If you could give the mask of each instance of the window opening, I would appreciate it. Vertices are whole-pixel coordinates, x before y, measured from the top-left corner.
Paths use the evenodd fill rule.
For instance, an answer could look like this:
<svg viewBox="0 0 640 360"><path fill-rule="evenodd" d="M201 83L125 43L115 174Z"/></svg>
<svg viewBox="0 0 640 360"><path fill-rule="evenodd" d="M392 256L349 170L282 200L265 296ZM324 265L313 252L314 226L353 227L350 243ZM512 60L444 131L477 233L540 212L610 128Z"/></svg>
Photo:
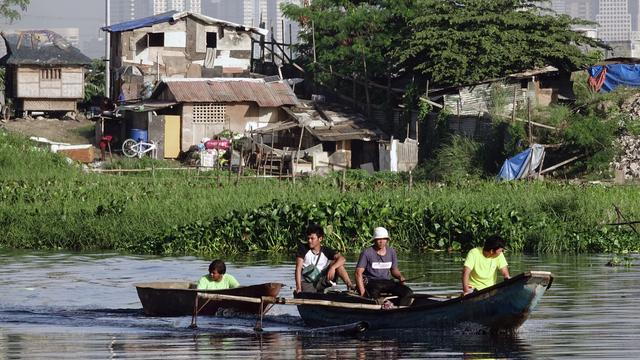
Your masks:
<svg viewBox="0 0 640 360"><path fill-rule="evenodd" d="M206 124L224 124L226 119L226 105L223 103L205 103L203 104L195 104L193 108L193 123Z"/></svg>
<svg viewBox="0 0 640 360"><path fill-rule="evenodd" d="M49 69L41 69L40 72L40 78L43 80L57 80L61 79L61 69L59 68L51 68Z"/></svg>
<svg viewBox="0 0 640 360"><path fill-rule="evenodd" d="M217 33L215 32L207 32L206 35L206 47L209 48L216 48L217 46Z"/></svg>
<svg viewBox="0 0 640 360"><path fill-rule="evenodd" d="M148 38L148 46L151 47L164 47L164 33L149 33L147 34Z"/></svg>

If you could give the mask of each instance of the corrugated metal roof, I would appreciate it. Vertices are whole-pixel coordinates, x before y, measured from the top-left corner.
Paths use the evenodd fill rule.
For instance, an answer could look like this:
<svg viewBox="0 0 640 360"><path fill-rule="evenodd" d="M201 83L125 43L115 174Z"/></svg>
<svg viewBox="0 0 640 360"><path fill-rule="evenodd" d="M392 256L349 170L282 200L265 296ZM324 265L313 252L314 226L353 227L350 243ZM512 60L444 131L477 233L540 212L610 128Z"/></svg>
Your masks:
<svg viewBox="0 0 640 360"><path fill-rule="evenodd" d="M201 14L188 12L178 12L174 10L164 13L148 17L128 21L100 28L104 31L111 32L122 32L150 26L161 23L176 21L189 17L196 19L206 24L215 25L220 25L228 27L238 28L261 35L267 35L268 31L265 29L248 26L210 17Z"/></svg>
<svg viewBox="0 0 640 360"><path fill-rule="evenodd" d="M353 140L372 141L381 139L385 137L381 131L370 124L365 122L346 121L338 125L323 127L317 127L308 129L310 133L321 141L332 141Z"/></svg>
<svg viewBox="0 0 640 360"><path fill-rule="evenodd" d="M330 141L353 140L372 141L377 140L388 139L387 135L371 122L366 120L363 116L337 104L313 104L313 106L290 108L287 112L305 126L311 134L321 141Z"/></svg>
<svg viewBox="0 0 640 360"><path fill-rule="evenodd" d="M120 32L132 30L157 24L172 21L174 15L178 13L177 11L174 10L167 12L143 18L131 20L100 28L104 31L111 32Z"/></svg>
<svg viewBox="0 0 640 360"><path fill-rule="evenodd" d="M58 34L48 30L32 30L13 33L2 33L7 49L7 54L0 60L0 64L21 65L42 65L46 66L69 65L89 65L92 60L80 52L80 50L74 47Z"/></svg>
<svg viewBox="0 0 640 360"><path fill-rule="evenodd" d="M179 102L255 102L262 107L276 107L284 105L297 105L297 98L289 86L284 83L266 83L257 81L245 80L230 80L226 81L222 79L191 79L182 81L172 79L163 81L156 89L152 97L157 98L163 91L169 91L172 97Z"/></svg>

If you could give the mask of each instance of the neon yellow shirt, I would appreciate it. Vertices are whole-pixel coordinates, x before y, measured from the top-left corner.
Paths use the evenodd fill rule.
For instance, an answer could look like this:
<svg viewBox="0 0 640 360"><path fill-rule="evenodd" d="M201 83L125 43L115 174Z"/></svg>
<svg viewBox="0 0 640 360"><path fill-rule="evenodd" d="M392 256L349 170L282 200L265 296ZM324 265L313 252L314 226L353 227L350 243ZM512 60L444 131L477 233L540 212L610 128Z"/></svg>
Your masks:
<svg viewBox="0 0 640 360"><path fill-rule="evenodd" d="M214 281L210 275L205 275L200 278L197 285L197 289L208 290L220 290L239 287L240 285L238 281L231 275L225 273L220 281Z"/></svg>
<svg viewBox="0 0 640 360"><path fill-rule="evenodd" d="M494 258L488 258L483 255L483 250L480 246L469 251L464 266L472 270L469 277L469 282L472 287L479 290L495 285L497 281L497 275L496 271L508 265L506 259L502 253L498 256Z"/></svg>

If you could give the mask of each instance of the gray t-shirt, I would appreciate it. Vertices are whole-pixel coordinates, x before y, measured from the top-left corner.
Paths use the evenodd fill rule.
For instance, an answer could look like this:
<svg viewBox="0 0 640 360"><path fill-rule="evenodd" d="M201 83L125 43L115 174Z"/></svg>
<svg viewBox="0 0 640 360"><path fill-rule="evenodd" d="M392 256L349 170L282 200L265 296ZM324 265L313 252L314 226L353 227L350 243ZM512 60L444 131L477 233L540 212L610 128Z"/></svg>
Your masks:
<svg viewBox="0 0 640 360"><path fill-rule="evenodd" d="M363 275L366 279L372 280L383 279L390 279L390 270L398 268L396 251L394 249L387 247L386 252L384 256L378 254L376 250L372 247L370 247L361 252L356 268L365 268Z"/></svg>

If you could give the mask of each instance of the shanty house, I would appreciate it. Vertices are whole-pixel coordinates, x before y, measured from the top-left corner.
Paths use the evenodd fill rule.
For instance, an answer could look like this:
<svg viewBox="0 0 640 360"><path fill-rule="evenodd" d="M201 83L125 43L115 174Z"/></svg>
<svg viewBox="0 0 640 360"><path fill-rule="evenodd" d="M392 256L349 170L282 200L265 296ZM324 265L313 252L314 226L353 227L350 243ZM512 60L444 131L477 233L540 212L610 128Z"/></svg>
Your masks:
<svg viewBox="0 0 640 360"><path fill-rule="evenodd" d="M235 79L216 78L214 79L165 79L158 84L152 94L151 99L143 102L124 105L120 107L124 120L120 125L109 129L108 123L104 134L116 136L120 142L131 135L132 131L142 131L147 139L152 140L159 145L158 157L176 158L181 151L187 151L194 145L200 143L202 138L213 138L225 130L229 130L235 133L248 135L254 130L288 118L288 114L281 107L297 104L297 98L289 86L282 82L266 82L261 79Z"/></svg>
<svg viewBox="0 0 640 360"><path fill-rule="evenodd" d="M255 134L259 136L259 146L263 152L273 152L284 155L297 153L300 158L307 158L307 161L295 160L292 172L320 171L323 167L329 170L335 170L347 168L366 168L372 170L378 167L379 162L378 147L378 141L389 139L387 135L362 116L342 106L335 104L325 104L314 102L300 102L299 106L285 107L284 109L288 115L288 120L270 124L257 130Z"/></svg>
<svg viewBox="0 0 640 360"><path fill-rule="evenodd" d="M543 68L530 70L497 79L491 79L480 83L433 90L429 92L429 99L439 101L446 111L453 115L450 125L451 130L464 135L482 137L488 136L491 128L489 120L482 120L491 116L502 116L508 118L512 116L514 107L524 109L528 107L545 106L560 100L571 100L575 98L569 73L560 72L556 67L548 66Z"/></svg>
<svg viewBox="0 0 640 360"><path fill-rule="evenodd" d="M8 53L0 59L0 65L5 66L5 98L11 101L13 109L22 115L29 116L29 112L35 111L56 112L77 112L77 102L84 98L84 68L91 63L91 60L70 44L61 36L51 31L43 30L36 30L6 34L2 33Z"/></svg>
<svg viewBox="0 0 640 360"><path fill-rule="evenodd" d="M250 70L252 45L251 34L266 35L267 31L263 29L237 24L195 13L170 11L165 13L112 25L102 29L111 33L110 64L112 83L111 96L120 100L147 98L156 82L165 78L203 78L226 77L248 77Z"/></svg>

